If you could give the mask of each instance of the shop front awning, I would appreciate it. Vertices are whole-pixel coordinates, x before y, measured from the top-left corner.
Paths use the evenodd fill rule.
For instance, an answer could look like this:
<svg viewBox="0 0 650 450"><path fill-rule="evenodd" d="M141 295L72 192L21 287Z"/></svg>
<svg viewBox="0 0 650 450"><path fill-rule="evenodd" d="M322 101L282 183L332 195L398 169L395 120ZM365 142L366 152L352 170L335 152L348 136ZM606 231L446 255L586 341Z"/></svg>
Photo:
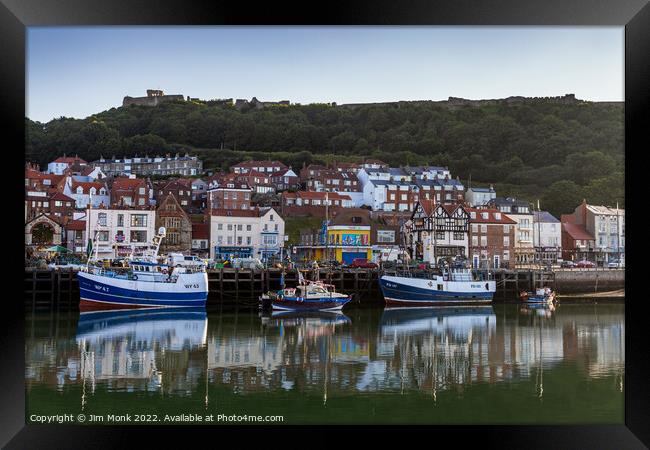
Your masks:
<svg viewBox="0 0 650 450"><path fill-rule="evenodd" d="M70 250L65 247L59 245L55 245L47 248L43 251L60 253L66 253Z"/></svg>

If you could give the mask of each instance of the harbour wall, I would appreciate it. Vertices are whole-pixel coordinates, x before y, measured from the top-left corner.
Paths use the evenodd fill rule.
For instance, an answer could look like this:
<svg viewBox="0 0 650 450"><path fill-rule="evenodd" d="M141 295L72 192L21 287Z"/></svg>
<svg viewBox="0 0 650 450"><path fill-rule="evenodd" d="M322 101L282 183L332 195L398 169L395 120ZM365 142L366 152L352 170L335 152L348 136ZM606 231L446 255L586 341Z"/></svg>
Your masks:
<svg viewBox="0 0 650 450"><path fill-rule="evenodd" d="M572 269L555 271L533 270L498 270L490 272L496 281L497 289L494 298L495 302L517 301L518 293L522 290L531 290L537 287L550 286L562 294L590 294L624 288L625 272L620 269L608 269L588 270ZM260 294L269 290L280 289L281 269L264 269L256 270L228 268L224 269L208 270L209 293L208 306L256 306ZM24 299L27 310L50 309L78 309L79 297L78 282L75 271L65 270L42 270L25 268ZM353 269L346 268L334 270L322 269L303 271L305 278L309 280L318 279L335 286L338 292L354 293L354 303L366 305L383 303L378 281L381 272L374 269ZM285 271L285 282L288 287L298 283L298 272L294 269ZM425 277L432 274L429 270L410 271L412 275ZM395 274L385 270L385 274Z"/></svg>

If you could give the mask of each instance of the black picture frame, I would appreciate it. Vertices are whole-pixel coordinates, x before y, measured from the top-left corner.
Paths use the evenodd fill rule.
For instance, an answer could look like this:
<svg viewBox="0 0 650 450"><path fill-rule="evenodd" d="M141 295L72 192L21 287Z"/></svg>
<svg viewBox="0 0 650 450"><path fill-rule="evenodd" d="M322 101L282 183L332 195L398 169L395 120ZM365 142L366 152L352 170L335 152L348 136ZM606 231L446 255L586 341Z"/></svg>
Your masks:
<svg viewBox="0 0 650 450"><path fill-rule="evenodd" d="M132 448L136 435L145 435L148 447L168 448L170 442L178 441L182 445L195 445L204 437L210 447L218 445L227 431L233 431L247 443L252 436L269 443L309 444L312 440L325 441L332 438L332 445L339 445L343 439L354 436L371 445L391 435L400 441L416 444L412 435L426 439L422 444L431 445L447 437L452 445L491 445L508 448L644 448L650 444L647 341L644 331L644 296L638 278L643 268L642 213L634 213L642 203L641 193L645 192L642 154L647 150L650 100L650 6L646 0L553 0L523 3L519 0L481 1L460 0L395 2L387 0L296 6L272 3L256 6L245 3L175 2L167 0L140 0L104 2L85 0L4 0L0 7L0 97L5 149L3 156L11 156L12 162L5 164L6 185L13 212L6 220L16 227L5 236L21 236L24 230L17 219L25 206L19 195L11 195L13 186L20 185L24 162L25 74L25 26L102 25L272 25L389 25L606 25L625 26L625 98L627 239L626 298L626 319L625 425L599 426L527 426L413 427L337 427L337 433L326 427L259 427L254 429L238 427L115 427L24 425L24 334L22 293L6 294L12 278L5 279L4 316L6 320L2 342L2 390L0 442L5 448ZM10 238L5 241L14 244L19 262L23 244L20 238ZM11 264L10 271L17 270L16 281L23 277L19 264ZM345 431L346 438L340 438L338 431ZM315 428L321 438L315 438Z"/></svg>

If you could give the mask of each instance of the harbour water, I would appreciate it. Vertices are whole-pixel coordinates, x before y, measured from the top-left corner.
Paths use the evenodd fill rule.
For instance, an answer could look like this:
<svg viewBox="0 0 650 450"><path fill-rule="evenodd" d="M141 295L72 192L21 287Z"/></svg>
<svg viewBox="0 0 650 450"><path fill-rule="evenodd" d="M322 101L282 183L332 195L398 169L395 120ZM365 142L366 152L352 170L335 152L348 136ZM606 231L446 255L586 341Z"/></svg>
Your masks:
<svg viewBox="0 0 650 450"><path fill-rule="evenodd" d="M497 304L485 307L393 308L347 306L343 314L323 313L270 315L251 308L107 313L88 315L72 311L27 314L26 321L26 419L29 424L36 416L66 414L102 418L103 423L144 424L135 421L121 422L120 415L154 415L158 424L165 415L186 418L191 414L281 416L286 424L624 424L625 309L622 302L589 302L561 303L555 311L527 308L517 304Z"/></svg>

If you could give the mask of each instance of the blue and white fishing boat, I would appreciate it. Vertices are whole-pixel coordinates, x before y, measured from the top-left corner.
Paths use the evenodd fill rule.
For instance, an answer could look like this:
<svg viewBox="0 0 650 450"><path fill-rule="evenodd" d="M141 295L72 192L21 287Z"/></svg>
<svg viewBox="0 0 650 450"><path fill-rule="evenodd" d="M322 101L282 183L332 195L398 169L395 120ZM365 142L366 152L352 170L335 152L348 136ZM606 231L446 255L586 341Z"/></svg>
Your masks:
<svg viewBox="0 0 650 450"><path fill-rule="evenodd" d="M306 281L300 271L298 271L299 281L297 288L284 288L277 291L270 291L260 297L261 308L267 308L270 306L275 310L298 311L332 311L341 310L351 299L351 296L335 292L335 286L318 281ZM283 280L280 284L284 285Z"/></svg>
<svg viewBox="0 0 650 450"><path fill-rule="evenodd" d="M416 306L429 306L459 304L480 304L490 303L496 290L496 281L476 279L470 269L462 268L443 268L441 275L434 275L429 278L420 278L408 276L398 276L382 275L379 280L381 290L387 305Z"/></svg>
<svg viewBox="0 0 650 450"><path fill-rule="evenodd" d="M156 261L160 242L165 237L165 230L162 226L154 240L154 251L144 256L136 258L132 256L127 260L128 267L110 269L88 265L77 273L79 281L81 310L154 307L205 307L208 293L208 283L207 274L204 266L190 267L174 267Z"/></svg>
<svg viewBox="0 0 650 450"><path fill-rule="evenodd" d="M552 304L555 300L556 295L554 291L547 287L543 288L539 288L534 292L520 291L520 297L521 301L525 303L539 303L546 304L544 303Z"/></svg>

